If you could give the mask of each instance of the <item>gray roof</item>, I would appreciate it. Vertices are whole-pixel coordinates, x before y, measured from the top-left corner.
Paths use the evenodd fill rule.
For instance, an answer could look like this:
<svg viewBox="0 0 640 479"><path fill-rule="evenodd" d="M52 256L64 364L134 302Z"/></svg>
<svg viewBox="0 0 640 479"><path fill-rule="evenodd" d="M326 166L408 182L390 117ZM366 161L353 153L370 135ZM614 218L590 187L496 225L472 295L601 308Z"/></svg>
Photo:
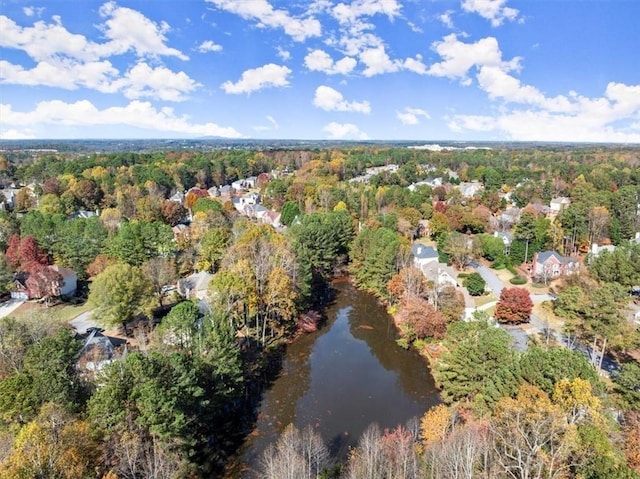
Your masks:
<svg viewBox="0 0 640 479"><path fill-rule="evenodd" d="M537 258L537 262L542 264L543 263L553 256L555 256L560 263L565 264L576 261L572 259L572 258L560 255L557 251L545 251L543 252L539 252Z"/></svg>
<svg viewBox="0 0 640 479"><path fill-rule="evenodd" d="M424 245L419 243L412 244L412 252L413 256L417 259L421 259L438 258L438 253L433 247Z"/></svg>

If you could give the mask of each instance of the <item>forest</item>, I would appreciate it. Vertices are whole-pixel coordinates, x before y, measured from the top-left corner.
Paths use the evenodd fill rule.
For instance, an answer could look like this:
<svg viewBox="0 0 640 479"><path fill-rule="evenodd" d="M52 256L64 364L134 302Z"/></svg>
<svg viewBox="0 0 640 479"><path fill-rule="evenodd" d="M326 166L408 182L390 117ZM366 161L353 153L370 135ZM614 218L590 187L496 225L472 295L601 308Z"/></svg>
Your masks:
<svg viewBox="0 0 640 479"><path fill-rule="evenodd" d="M442 403L411 423L387 431L371 424L345 462L336 462L314 430L288 427L265 455L258 477L270 478L640 478L640 160L640 148L618 146L550 146L436 151L379 145L345 147L94 153L3 151L0 155L0 302L24 301L16 311L0 318L0 476L10 478L170 479L222 477L225 465L251 431L261 393L277 374L282 351L300 335L322 328L324 308L332 301L332 279L346 276L392 311L404 347L420 350L441 391ZM514 349L511 336L496 324L529 323L533 305L524 284L549 290L548 312L562 321L566 342L590 347L591 357L550 337L532 337L526 351ZM512 275L511 286L502 290L494 310L466 313L466 300L490 295L484 280L474 269L477 264ZM414 245L432 246L440 262L458 270L460 287L443 286L416 262ZM79 333L57 312L81 306L99 327ZM550 251L561 259L557 270L535 262ZM612 373L601 369L604 356L617 365Z"/></svg>

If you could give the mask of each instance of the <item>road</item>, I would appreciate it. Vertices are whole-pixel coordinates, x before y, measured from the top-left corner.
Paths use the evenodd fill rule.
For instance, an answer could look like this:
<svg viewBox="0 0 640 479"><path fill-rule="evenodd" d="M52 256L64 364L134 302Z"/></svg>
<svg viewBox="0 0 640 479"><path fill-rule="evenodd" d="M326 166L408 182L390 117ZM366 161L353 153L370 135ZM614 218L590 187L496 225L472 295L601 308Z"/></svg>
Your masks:
<svg viewBox="0 0 640 479"><path fill-rule="evenodd" d="M568 346L568 340L562 333L562 324L558 325L552 325L533 313L530 318L530 322L525 326L526 330L520 326L503 327L514 339L516 349L522 351L527 349L527 339L528 335L540 334L544 338L547 331L551 334L556 342L564 346ZM494 294L499 297L501 292L504 287L508 287L491 269L478 263L473 263L472 266L483 278ZM598 353L594 353L589 345L579 344L573 344L573 349L580 351L591 361L597 364L599 357ZM605 355L602 364L602 369L610 374L620 368L613 359ZM531 298L534 304L555 300L555 296L547 294L531 294ZM480 309L488 309L497 303L497 301L483 305Z"/></svg>

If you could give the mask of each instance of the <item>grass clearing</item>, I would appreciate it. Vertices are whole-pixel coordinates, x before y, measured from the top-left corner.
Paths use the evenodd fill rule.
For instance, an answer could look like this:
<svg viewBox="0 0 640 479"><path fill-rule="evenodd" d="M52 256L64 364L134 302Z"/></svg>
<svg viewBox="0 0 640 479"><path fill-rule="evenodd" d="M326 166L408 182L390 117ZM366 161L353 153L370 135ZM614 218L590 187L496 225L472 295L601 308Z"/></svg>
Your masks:
<svg viewBox="0 0 640 479"><path fill-rule="evenodd" d="M60 304L48 307L46 305L35 302L25 302L10 315L11 316L17 319L25 318L34 315L45 315L55 319L57 321L67 323L79 315L91 309L87 302L78 305L66 304Z"/></svg>
<svg viewBox="0 0 640 479"><path fill-rule="evenodd" d="M487 294L482 296L474 297L472 297L474 301L476 307L479 307L485 304L490 303L494 301L497 301L497 296L496 298L495 294L491 293L492 294Z"/></svg>

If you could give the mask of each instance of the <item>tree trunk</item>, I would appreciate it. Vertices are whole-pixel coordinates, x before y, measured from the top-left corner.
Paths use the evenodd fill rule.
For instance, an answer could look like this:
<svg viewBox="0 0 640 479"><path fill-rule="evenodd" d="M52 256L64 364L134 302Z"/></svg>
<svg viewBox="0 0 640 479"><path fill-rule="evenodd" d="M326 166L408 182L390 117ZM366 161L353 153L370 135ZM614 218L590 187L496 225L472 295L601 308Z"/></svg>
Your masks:
<svg viewBox="0 0 640 479"><path fill-rule="evenodd" d="M599 357L598 371L601 371L602 367L602 364L604 356L607 343L607 338L605 337L603 341L603 343L600 358Z"/></svg>

